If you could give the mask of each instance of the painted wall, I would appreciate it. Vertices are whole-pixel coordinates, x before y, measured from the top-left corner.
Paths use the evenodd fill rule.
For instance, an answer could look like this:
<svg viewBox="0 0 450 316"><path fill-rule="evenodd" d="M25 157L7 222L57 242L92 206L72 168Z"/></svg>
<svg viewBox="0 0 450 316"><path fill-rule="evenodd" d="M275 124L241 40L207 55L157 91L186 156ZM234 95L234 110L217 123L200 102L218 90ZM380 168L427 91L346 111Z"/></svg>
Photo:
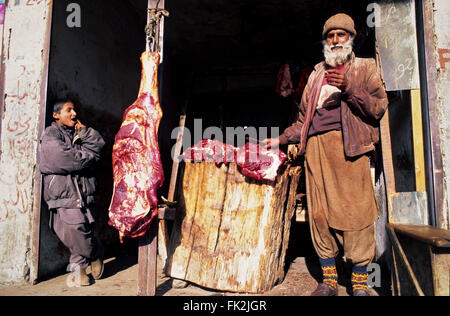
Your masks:
<svg viewBox="0 0 450 316"><path fill-rule="evenodd" d="M32 221L34 212L39 210L33 207L35 196L33 181L36 170L36 156L39 132L42 74L44 70L44 54L45 32L50 0L21 0L8 2L5 12L2 63L2 69L4 73L4 106L2 110L1 125L0 187L0 245L0 283L25 282L30 274L31 265Z"/></svg>
<svg viewBox="0 0 450 316"><path fill-rule="evenodd" d="M434 7L434 12L436 55L436 61L437 75L438 79L436 83L437 95L437 99L438 119L440 130L441 149L443 162L444 184L444 223L443 228L450 229L450 207L449 203L450 191L450 122L449 118L450 108L450 92L449 88L450 76L450 22L449 18L450 14L450 1L446 0L435 0Z"/></svg>

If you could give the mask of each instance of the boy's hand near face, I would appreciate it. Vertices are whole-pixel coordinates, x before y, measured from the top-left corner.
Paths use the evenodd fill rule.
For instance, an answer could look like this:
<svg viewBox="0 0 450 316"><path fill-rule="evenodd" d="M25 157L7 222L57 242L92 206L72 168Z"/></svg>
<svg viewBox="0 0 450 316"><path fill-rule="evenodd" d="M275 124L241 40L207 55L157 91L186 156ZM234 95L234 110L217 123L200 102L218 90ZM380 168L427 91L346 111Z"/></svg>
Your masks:
<svg viewBox="0 0 450 316"><path fill-rule="evenodd" d="M85 125L83 125L78 119L77 122L75 125L75 129L78 131L85 127Z"/></svg>

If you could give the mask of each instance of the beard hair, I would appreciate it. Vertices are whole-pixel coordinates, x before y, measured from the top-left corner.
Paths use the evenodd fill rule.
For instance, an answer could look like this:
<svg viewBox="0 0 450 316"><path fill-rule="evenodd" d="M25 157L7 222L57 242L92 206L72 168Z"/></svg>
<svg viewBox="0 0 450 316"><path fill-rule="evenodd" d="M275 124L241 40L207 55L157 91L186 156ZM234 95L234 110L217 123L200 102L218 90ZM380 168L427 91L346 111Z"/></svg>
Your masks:
<svg viewBox="0 0 450 316"><path fill-rule="evenodd" d="M332 46L327 44L326 40L323 41L323 51L325 59L326 64L332 67L336 67L345 64L350 58L353 51L353 38L349 38L347 42L343 44L339 44ZM344 48L341 51L333 52L331 48L340 47Z"/></svg>

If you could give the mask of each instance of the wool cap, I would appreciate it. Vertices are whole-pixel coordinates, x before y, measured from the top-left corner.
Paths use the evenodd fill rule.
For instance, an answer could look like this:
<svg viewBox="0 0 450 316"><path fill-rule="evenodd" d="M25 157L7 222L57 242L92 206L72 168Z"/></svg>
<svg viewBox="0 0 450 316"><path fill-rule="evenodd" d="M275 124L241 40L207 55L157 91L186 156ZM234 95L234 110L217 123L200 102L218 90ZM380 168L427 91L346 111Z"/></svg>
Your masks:
<svg viewBox="0 0 450 316"><path fill-rule="evenodd" d="M322 36L325 37L327 33L331 30L336 29L343 29L353 34L354 35L356 35L356 32L353 19L348 15L343 13L339 13L339 14L334 15L328 19L325 23Z"/></svg>

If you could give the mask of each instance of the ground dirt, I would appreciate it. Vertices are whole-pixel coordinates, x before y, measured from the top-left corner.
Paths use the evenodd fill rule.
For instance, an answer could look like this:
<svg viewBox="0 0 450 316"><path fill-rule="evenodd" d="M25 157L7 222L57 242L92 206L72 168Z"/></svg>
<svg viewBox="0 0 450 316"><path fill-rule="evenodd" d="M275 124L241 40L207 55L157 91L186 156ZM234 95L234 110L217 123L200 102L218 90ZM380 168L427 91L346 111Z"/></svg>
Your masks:
<svg viewBox="0 0 450 316"><path fill-rule="evenodd" d="M233 293L204 288L197 285L173 279L163 273L163 262L158 256L157 265L157 281L156 296L286 296L309 296L322 278L321 268L310 239L309 226L305 223L292 223L289 244L285 260L285 277L281 282L268 291L257 293ZM83 287L73 287L67 281L68 273L63 272L46 278L33 285L28 284L18 285L0 285L0 296L137 296L138 267L137 244L132 242L123 246L118 251L106 256L104 273L101 279L94 281L91 277L92 285ZM337 264L339 279L339 296L351 296L351 289L350 280L351 268L343 262L338 260ZM370 295L375 296L390 295L378 290L370 289Z"/></svg>
<svg viewBox="0 0 450 316"><path fill-rule="evenodd" d="M35 285L0 285L0 296L133 296L137 295L137 278L138 270L137 257L128 255L105 260L105 269L103 277L89 286L79 287L68 286L67 278L68 274L63 274L40 282ZM156 296L214 296L221 295L225 296L238 295L283 296L309 296L318 284L318 275L320 267L310 264L309 259L304 257L297 257L289 264L289 268L283 281L272 289L268 291L256 294L223 292L211 289L202 288L194 284L189 284L185 287L180 288L180 282L163 274L161 260L159 260ZM339 285L339 296L349 296L348 282L342 281ZM371 295L378 295L375 291L371 290Z"/></svg>

